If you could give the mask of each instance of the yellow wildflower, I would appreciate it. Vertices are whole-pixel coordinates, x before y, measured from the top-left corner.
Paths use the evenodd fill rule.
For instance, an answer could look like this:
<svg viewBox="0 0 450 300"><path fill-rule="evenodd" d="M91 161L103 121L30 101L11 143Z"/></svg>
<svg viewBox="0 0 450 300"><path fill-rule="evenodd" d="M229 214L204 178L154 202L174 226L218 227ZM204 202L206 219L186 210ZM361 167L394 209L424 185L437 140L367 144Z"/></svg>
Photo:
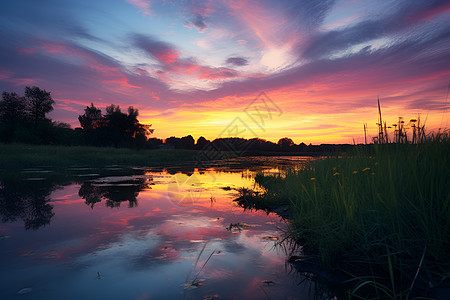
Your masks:
<svg viewBox="0 0 450 300"><path fill-rule="evenodd" d="M370 170L370 168L364 168L362 171L364 172Z"/></svg>
<svg viewBox="0 0 450 300"><path fill-rule="evenodd" d="M335 176L341 175L337 172L332 175Z"/></svg>
<svg viewBox="0 0 450 300"><path fill-rule="evenodd" d="M310 178L311 181L313 181L317 179L313 177L314 178Z"/></svg>
<svg viewBox="0 0 450 300"><path fill-rule="evenodd" d="M357 174L358 172L356 170L351 173L353 174Z"/></svg>

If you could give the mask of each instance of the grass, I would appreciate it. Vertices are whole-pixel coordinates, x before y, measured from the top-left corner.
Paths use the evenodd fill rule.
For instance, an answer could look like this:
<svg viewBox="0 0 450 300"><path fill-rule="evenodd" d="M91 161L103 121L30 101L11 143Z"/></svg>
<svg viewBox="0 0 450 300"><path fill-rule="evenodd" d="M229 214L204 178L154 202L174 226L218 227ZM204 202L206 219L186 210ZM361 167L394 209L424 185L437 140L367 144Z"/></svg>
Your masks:
<svg viewBox="0 0 450 300"><path fill-rule="evenodd" d="M103 148L99 147L69 146L53 146L14 144L0 144L0 169L6 169L10 170L28 168L48 165L62 167L77 165L100 166L116 164L123 165L146 166L153 166L170 165L190 161L195 161L198 156L198 151L192 150L137 150L121 148Z"/></svg>
<svg viewBox="0 0 450 300"><path fill-rule="evenodd" d="M196 271L200 258L205 249L207 245L207 243L205 243L202 249L199 253L191 271L187 276L186 281L187 282L184 286L189 287L193 286L197 287L201 285L200 279L199 281L198 278L200 274L204 268L216 251L217 250L212 251L199 270L192 280L189 279L191 273Z"/></svg>
<svg viewBox="0 0 450 300"><path fill-rule="evenodd" d="M430 136L425 142L416 145L406 144L387 144L364 148L350 155L316 160L302 170L288 172L285 176L257 175L256 182L263 188L263 192L243 190L239 199L240 203L255 208L289 205L291 236L329 269L338 269L347 274L351 288L346 292L349 298L404 298L420 294L420 288L436 286L450 277L450 170L450 137L448 133Z"/></svg>

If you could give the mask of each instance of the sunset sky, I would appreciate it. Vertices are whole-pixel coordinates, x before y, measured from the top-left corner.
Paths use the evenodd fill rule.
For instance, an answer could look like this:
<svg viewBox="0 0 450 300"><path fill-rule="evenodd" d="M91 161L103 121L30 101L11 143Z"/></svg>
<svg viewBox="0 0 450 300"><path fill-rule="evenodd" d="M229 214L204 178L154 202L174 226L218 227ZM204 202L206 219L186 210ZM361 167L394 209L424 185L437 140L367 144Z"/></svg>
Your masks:
<svg viewBox="0 0 450 300"><path fill-rule="evenodd" d="M275 141L282 137L290 137L297 143L347 143L364 141L363 124L367 122L371 136L377 133L377 96L381 102L383 114L389 125L402 116L407 120L419 116L426 122L429 129L448 128L449 105L446 99L450 76L450 2L426 0L365 1L361 0L297 0L237 1L67 0L3 0L0 5L0 91L23 93L24 87L35 85L50 92L56 103L50 118L79 127L77 118L91 101L104 112L106 106L113 103L124 109L131 105L139 109L141 122L153 125L155 137L184 136L190 134L196 139L201 136L211 139L231 135L226 129L238 119L243 130L238 129L236 134L246 138L257 137ZM273 108L272 113L266 116L262 125L253 123L245 109L263 91L262 99Z"/></svg>

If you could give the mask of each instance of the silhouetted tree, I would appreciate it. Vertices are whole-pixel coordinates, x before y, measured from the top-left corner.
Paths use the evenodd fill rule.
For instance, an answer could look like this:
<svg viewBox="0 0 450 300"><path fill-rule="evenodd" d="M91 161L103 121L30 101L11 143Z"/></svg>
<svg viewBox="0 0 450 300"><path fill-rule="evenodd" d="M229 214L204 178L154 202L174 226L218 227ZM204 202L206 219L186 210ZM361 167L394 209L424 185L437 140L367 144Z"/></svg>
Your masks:
<svg viewBox="0 0 450 300"><path fill-rule="evenodd" d="M145 147L149 149L155 149L159 147L163 144L163 140L162 139L154 138L149 138L146 143Z"/></svg>
<svg viewBox="0 0 450 300"><path fill-rule="evenodd" d="M264 140L264 139L255 138L249 140L250 145L248 149L250 151L252 151L252 153L265 152L275 152L279 150L279 149L278 145L272 142Z"/></svg>
<svg viewBox="0 0 450 300"><path fill-rule="evenodd" d="M307 151L307 145L303 142L298 145L298 150L301 151Z"/></svg>
<svg viewBox="0 0 450 300"><path fill-rule="evenodd" d="M86 107L84 114L79 116L79 122L83 129L85 139L88 144L92 144L100 146L107 146L112 145L116 147L122 146L135 147L140 148L144 147L147 141L147 137L153 132L150 125L145 125L140 123L137 118L139 114L138 110L132 106L128 107L127 113L123 113L119 105L112 104L106 107L106 114L102 115L101 110L95 107L91 102L91 106Z"/></svg>
<svg viewBox="0 0 450 300"><path fill-rule="evenodd" d="M112 104L106 108L106 115L102 115L101 110L92 103L84 109L84 114L78 117L82 130L72 130L68 124L53 121L45 116L53 110L54 101L50 93L38 87L25 87L25 97L20 96L15 93L4 92L0 101L0 142L14 142L38 144L63 144L67 145L88 144L99 146L124 146L141 148L145 146L149 135L154 131L150 125L141 124L137 118L140 112L132 106L128 107L127 113L123 113L118 105Z"/></svg>
<svg viewBox="0 0 450 300"><path fill-rule="evenodd" d="M108 136L111 141L116 148L121 144L130 144L131 140L134 136L134 124L137 116L137 112L131 106L131 111L132 115L128 115L122 112L119 105L110 104L112 105L106 107L106 116L105 114L106 125L108 129Z"/></svg>
<svg viewBox="0 0 450 300"><path fill-rule="evenodd" d="M248 148L249 144L247 139L241 138L231 137L233 138L218 138L213 141L212 142L214 148L221 151L233 151L237 153L240 153Z"/></svg>
<svg viewBox="0 0 450 300"><path fill-rule="evenodd" d="M281 147L282 150L289 150L290 147L294 145L294 143L292 139L286 137L278 140L277 144Z"/></svg>
<svg viewBox="0 0 450 300"><path fill-rule="evenodd" d="M95 204L101 202L104 198L106 201L106 206L112 208L119 207L122 202L128 201L128 207L134 207L138 205L137 200L139 193L145 189L150 189L151 181L152 179L148 180L144 178L124 178L114 184L110 184L96 185L91 182L87 181L83 183L78 192L79 196L85 199L85 203L93 208Z"/></svg>
<svg viewBox="0 0 450 300"><path fill-rule="evenodd" d="M0 104L0 140L4 142L15 142L39 144L46 143L55 143L58 139L57 135L59 131L55 129L50 119L46 118L46 114L53 110L54 100L51 98L50 93L35 86L25 88L25 97L18 96L16 93L10 93L4 92Z"/></svg>
<svg viewBox="0 0 450 300"><path fill-rule="evenodd" d="M52 191L56 189L56 185L50 182L35 182L31 181L26 184L23 183L23 179L19 179L13 176L7 176L2 178L1 177L2 187L0 190L0 215L2 222L15 222L22 220L26 230L31 229L35 230L43 226L50 224L50 221L54 215L53 206L50 201L49 196Z"/></svg>
<svg viewBox="0 0 450 300"><path fill-rule="evenodd" d="M0 102L0 121L7 123L16 123L21 120L23 120L26 116L26 105L24 97L19 97L16 93L12 93L2 92L2 99Z"/></svg>
<svg viewBox="0 0 450 300"><path fill-rule="evenodd" d="M191 135L187 135L189 136L182 137L180 140L181 145L180 145L182 149L194 149L195 140L194 139Z"/></svg>
<svg viewBox="0 0 450 300"><path fill-rule="evenodd" d="M166 145L170 145L177 149L194 149L195 143L195 141L191 135L186 136L181 138L178 138L173 136L169 138L166 139L165 143Z"/></svg>
<svg viewBox="0 0 450 300"><path fill-rule="evenodd" d="M0 140L4 142L10 142L13 140L17 127L26 119L27 115L25 110L26 106L24 97L20 97L15 93L11 93L3 92L2 97L0 101Z"/></svg>
<svg viewBox="0 0 450 300"><path fill-rule="evenodd" d="M135 143L138 147L142 147L145 143L147 140L147 136L148 136L153 133L154 129L150 129L151 125L145 125L140 123L137 118L139 114L138 109L136 109L132 106L128 106L127 125L127 133L133 138L134 138Z"/></svg>
<svg viewBox="0 0 450 300"><path fill-rule="evenodd" d="M173 147L178 149L179 147L180 149L180 138L174 137L176 136L172 136L170 137L165 140L165 144L168 145L173 146Z"/></svg>
<svg viewBox="0 0 450 300"><path fill-rule="evenodd" d="M196 149L200 150L207 146L210 142L210 141L205 138L202 135L197 141L196 145Z"/></svg>
<svg viewBox="0 0 450 300"><path fill-rule="evenodd" d="M55 103L50 94L51 93L34 86L32 87L25 87L25 97L27 104L28 113L32 121L36 124L46 119L45 115L53 110L53 104Z"/></svg>
<svg viewBox="0 0 450 300"><path fill-rule="evenodd" d="M90 130L98 128L102 126L103 117L100 109L96 108L93 103L91 103L91 107L87 106L84 110L84 114L79 116L78 119L82 128L85 130Z"/></svg>

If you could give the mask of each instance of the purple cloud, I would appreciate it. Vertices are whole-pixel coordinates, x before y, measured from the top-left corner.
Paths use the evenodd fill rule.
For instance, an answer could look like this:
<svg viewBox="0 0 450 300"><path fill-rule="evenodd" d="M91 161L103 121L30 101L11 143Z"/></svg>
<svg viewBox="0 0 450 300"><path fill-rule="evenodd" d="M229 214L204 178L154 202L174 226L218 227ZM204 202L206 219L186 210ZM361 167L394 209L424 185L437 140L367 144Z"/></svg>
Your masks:
<svg viewBox="0 0 450 300"><path fill-rule="evenodd" d="M206 23L206 19L205 17L200 15L196 15L194 19L190 22L199 32L203 32L208 28Z"/></svg>
<svg viewBox="0 0 450 300"><path fill-rule="evenodd" d="M135 35L134 40L136 46L140 48L146 52L146 53L155 58L160 62L166 65L168 65L174 62L178 59L180 55L178 51L175 47L167 43L158 40L148 36L140 35Z"/></svg>
<svg viewBox="0 0 450 300"><path fill-rule="evenodd" d="M244 66L249 64L247 63L249 63L247 59L240 57L231 57L226 60L227 65L228 64L238 66Z"/></svg>

